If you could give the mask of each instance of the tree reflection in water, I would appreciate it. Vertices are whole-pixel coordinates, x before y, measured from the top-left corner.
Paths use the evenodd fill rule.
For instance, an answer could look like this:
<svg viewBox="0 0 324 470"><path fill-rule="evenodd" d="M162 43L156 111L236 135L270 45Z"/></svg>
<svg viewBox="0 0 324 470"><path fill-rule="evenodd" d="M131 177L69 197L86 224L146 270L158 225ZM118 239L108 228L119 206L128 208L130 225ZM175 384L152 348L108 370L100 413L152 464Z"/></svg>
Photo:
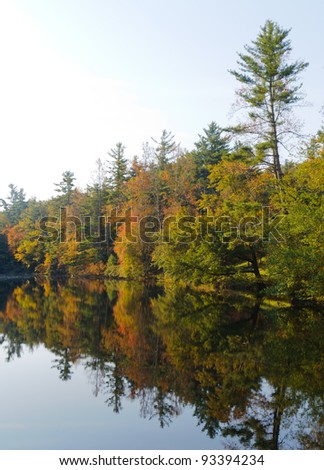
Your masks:
<svg viewBox="0 0 324 470"><path fill-rule="evenodd" d="M57 368L59 378L63 380L73 379L73 367L77 362L82 364L92 384L95 395L102 394L106 404L117 413L121 412L124 397L139 400L142 418L157 419L161 427L169 426L185 405L189 405L203 431L212 438L219 434L225 439L227 448L246 448L269 449L287 448L324 449L323 379L324 371L323 318L313 305L301 308L282 307L265 298L234 294L218 298L215 293L199 292L185 288L163 289L138 283L91 281L50 283L28 283L17 286L0 286L0 340L9 362L20 356L23 344L33 348L41 343L54 354L53 367Z"/></svg>

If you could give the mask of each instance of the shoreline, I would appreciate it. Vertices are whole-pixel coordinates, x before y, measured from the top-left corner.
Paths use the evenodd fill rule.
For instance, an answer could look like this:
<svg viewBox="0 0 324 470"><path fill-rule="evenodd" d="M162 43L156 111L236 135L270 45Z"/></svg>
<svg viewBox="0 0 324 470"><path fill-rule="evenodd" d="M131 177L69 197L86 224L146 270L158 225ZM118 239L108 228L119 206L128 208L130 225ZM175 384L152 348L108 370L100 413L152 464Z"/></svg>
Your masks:
<svg viewBox="0 0 324 470"><path fill-rule="evenodd" d="M38 281L46 279L55 280L98 280L106 281L108 280L115 281L138 282L139 279L120 277L111 277L103 275L82 275L48 276L44 276L34 273L26 273L22 274L15 273L17 274L0 274L0 282L5 282L16 281L16 282L29 280ZM297 298L293 299L286 296L275 295L265 291L261 292L254 289L255 285L253 283L252 285L230 286L224 289L223 293L227 291L230 292L250 294L275 300L279 302L288 302L291 306L306 305L323 305L324 302L323 298L311 299L307 299ZM159 285L168 285L168 281L161 283L161 278L157 277L151 277L148 279L141 279L141 282L146 283L153 283ZM200 286L195 288L191 286L195 291L203 290L208 286ZM207 290L210 290L210 285Z"/></svg>

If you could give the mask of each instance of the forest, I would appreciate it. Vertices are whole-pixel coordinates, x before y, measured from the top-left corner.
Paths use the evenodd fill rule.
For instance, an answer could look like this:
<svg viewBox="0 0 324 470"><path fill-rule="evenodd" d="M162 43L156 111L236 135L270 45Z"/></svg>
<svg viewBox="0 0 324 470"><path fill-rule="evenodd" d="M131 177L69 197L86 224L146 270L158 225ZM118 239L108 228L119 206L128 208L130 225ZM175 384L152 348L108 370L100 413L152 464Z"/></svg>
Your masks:
<svg viewBox="0 0 324 470"><path fill-rule="evenodd" d="M237 79L236 125L226 126L212 121L199 133L192 149L183 149L171 131L163 130L160 137L152 138L142 146L142 155L130 156L122 141L108 152L106 161L98 159L86 189L78 187L73 169L66 170L53 188L55 195L48 200L27 199L24 190L11 183L7 192L3 188L0 200L0 276L36 275L42 278L75 277L101 277L135 280L159 279L165 282L211 289L232 288L246 288L295 299L323 300L324 273L323 234L324 130L320 124L316 135L306 137L294 113L294 108L303 104L302 74L309 64L301 60L291 61L292 48L288 31L269 19L261 28L258 37L238 55L237 68L228 72Z"/></svg>

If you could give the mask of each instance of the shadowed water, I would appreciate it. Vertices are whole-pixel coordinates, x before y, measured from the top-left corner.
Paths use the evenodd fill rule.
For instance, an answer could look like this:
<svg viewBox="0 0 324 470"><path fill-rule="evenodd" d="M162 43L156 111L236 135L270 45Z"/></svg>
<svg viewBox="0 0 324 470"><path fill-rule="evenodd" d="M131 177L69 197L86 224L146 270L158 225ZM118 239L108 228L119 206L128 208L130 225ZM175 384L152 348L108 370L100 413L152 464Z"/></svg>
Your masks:
<svg viewBox="0 0 324 470"><path fill-rule="evenodd" d="M324 371L323 316L315 307L292 308L264 298L235 294L223 296L181 288L163 289L138 283L93 281L69 281L48 283L0 284L0 404L1 408L0 449L298 449L324 449L323 381Z"/></svg>

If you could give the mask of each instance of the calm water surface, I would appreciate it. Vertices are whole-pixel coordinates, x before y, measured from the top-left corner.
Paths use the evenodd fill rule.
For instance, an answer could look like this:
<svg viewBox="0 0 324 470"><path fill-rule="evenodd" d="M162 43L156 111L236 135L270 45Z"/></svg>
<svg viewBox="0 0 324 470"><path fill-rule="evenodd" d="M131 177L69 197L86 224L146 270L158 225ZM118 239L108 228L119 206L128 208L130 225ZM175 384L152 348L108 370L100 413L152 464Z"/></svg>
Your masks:
<svg viewBox="0 0 324 470"><path fill-rule="evenodd" d="M0 449L309 449L324 449L324 371L323 316L319 310L309 307L293 309L262 298L233 294L225 297L179 288L162 290L137 283L92 281L70 281L39 284L32 282L18 284L0 283Z"/></svg>

